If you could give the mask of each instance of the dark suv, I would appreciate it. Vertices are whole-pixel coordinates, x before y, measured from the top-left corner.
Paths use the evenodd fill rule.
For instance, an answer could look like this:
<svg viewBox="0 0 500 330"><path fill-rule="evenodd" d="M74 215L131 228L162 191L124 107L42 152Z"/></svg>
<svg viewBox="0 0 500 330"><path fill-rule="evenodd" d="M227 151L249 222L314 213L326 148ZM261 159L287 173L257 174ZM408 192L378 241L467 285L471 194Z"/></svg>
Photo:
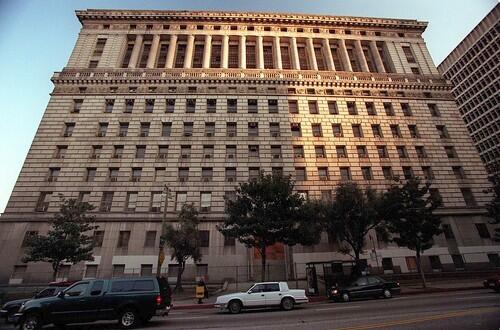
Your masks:
<svg viewBox="0 0 500 330"><path fill-rule="evenodd" d="M9 301L3 305L0 311L0 317L5 318L6 323L13 322L13 318L14 314L18 311L22 304L30 300L43 298L57 295L61 291L68 287L75 282L51 282L48 286L37 293L31 298L25 299L21 299Z"/></svg>
<svg viewBox="0 0 500 330"><path fill-rule="evenodd" d="M94 322L100 320L111 320L116 319L123 328L132 328L140 322L147 323L154 315L164 316L168 314L171 304L171 291L165 278L141 277L138 278L95 279L80 281L60 292L57 296L27 301L14 316L15 322L20 325L20 329L37 329L46 324L54 324L60 326L65 324Z"/></svg>

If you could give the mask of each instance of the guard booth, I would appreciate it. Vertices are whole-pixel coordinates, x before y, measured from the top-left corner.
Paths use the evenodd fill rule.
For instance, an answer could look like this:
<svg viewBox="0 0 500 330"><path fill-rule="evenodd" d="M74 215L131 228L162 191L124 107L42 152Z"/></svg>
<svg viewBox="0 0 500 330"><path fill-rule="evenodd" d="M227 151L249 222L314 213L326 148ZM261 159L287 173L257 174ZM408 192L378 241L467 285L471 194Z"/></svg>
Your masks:
<svg viewBox="0 0 500 330"><path fill-rule="evenodd" d="M306 263L307 295L319 295L322 288L324 287L325 292L336 283L340 285L343 285L349 282L351 271L354 265L354 261L332 260L334 261L316 262L312 262Z"/></svg>

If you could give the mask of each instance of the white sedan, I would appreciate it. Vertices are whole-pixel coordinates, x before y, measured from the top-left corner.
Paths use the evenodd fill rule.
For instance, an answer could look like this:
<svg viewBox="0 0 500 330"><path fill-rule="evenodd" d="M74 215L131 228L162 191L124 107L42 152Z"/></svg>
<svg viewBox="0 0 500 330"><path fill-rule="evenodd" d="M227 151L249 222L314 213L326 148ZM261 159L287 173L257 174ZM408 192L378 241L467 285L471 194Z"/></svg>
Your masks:
<svg viewBox="0 0 500 330"><path fill-rule="evenodd" d="M242 292L224 295L218 297L214 306L224 311L228 310L229 312L234 314L238 313L243 309L252 308L275 307L280 307L284 310L292 310L295 305L309 302L304 290L291 290L286 282L264 282L253 284L247 292Z"/></svg>

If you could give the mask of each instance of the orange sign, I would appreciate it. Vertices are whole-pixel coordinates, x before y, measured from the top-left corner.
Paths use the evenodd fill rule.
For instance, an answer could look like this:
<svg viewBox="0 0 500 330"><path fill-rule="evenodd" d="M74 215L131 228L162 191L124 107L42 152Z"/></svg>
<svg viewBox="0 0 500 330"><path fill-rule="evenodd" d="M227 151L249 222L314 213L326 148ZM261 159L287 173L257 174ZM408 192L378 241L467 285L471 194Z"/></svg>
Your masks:
<svg viewBox="0 0 500 330"><path fill-rule="evenodd" d="M284 251L284 244L280 243L275 243L275 244L266 248L266 256L267 260L282 260L285 258ZM254 248L254 258L257 259L261 259L261 256L258 250Z"/></svg>

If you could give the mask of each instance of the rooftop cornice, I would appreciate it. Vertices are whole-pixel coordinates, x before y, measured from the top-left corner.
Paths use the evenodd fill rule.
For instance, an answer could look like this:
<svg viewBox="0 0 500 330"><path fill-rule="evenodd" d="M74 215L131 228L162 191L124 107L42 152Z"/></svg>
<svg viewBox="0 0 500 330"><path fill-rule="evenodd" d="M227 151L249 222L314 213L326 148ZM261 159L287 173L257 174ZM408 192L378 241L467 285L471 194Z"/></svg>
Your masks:
<svg viewBox="0 0 500 330"><path fill-rule="evenodd" d="M322 84L331 84L336 86L393 88L451 90L452 85L448 83L440 76L433 76L409 77L409 75L351 72L306 71L286 70L288 71L270 70L240 69L170 69L166 70L148 69L131 70L127 69L102 70L90 69L65 69L61 72L56 72L51 80L55 84L72 84L87 83L91 84L128 83L165 83L175 81L208 81L215 82L222 81L227 82L232 81L242 83L258 83L288 84L290 83L311 85Z"/></svg>
<svg viewBox="0 0 500 330"><path fill-rule="evenodd" d="M241 12L229 11L188 11L166 10L117 10L95 9L89 9L85 10L77 10L76 14L82 24L86 21L99 20L154 21L162 20L181 21L212 22L239 23L265 24L263 23L298 24L324 26L349 26L370 27L397 28L417 30L423 32L427 26L427 22L407 19L378 18L370 17L339 16L310 14L278 13Z"/></svg>

